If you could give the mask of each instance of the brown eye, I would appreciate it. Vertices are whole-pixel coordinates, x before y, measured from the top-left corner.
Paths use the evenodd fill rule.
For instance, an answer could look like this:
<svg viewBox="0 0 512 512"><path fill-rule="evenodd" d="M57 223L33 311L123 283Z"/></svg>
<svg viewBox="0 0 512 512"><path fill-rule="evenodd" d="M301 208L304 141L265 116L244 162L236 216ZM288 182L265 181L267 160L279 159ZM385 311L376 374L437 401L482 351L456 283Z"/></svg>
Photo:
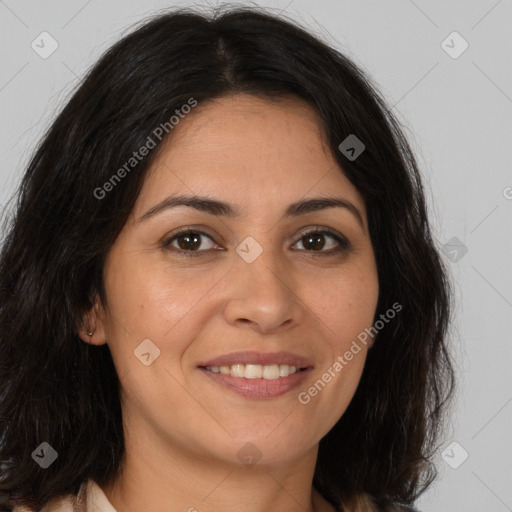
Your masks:
<svg viewBox="0 0 512 512"><path fill-rule="evenodd" d="M211 236L199 230L194 230L189 228L185 228L174 234L162 243L162 249L176 251L179 255L188 256L203 256L215 247L215 243ZM299 250L326 256L333 255L350 249L350 243L344 236L336 232L326 229L314 229L303 234L296 244L300 244L303 246Z"/></svg>
<svg viewBox="0 0 512 512"><path fill-rule="evenodd" d="M304 249L309 252L316 252L330 254L339 252L348 249L350 245L347 239L340 235L329 230L313 230L303 234L297 243L301 243ZM326 239L330 239L331 241L326 242Z"/></svg>
<svg viewBox="0 0 512 512"><path fill-rule="evenodd" d="M197 255L191 253L201 253L212 249L214 245L212 238L205 233L200 231L187 229L179 232L166 240L161 247L187 253L186 255ZM208 239L212 244L205 243L204 238Z"/></svg>

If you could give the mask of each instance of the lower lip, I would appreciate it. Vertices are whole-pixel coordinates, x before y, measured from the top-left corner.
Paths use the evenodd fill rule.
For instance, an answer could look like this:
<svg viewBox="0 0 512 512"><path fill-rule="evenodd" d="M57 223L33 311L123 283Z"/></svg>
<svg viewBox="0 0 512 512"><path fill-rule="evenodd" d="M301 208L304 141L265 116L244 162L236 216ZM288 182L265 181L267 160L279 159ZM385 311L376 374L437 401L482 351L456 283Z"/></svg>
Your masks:
<svg viewBox="0 0 512 512"><path fill-rule="evenodd" d="M204 368L198 368L208 377L214 381L227 388L232 390L241 395L248 398L262 399L271 398L283 395L299 386L307 376L312 368L308 368L285 377L281 377L277 379L265 379L261 378L253 379L249 379L241 377L232 377L234 376L209 371Z"/></svg>

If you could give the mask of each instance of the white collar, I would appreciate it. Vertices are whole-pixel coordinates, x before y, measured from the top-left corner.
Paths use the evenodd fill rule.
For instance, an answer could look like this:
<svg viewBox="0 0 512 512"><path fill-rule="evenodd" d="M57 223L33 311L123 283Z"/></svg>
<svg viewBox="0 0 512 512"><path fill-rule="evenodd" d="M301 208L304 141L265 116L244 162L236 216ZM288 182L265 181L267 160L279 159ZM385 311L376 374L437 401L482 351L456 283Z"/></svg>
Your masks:
<svg viewBox="0 0 512 512"><path fill-rule="evenodd" d="M83 483L77 495L71 495L61 498L55 498L48 503L41 510L41 512L118 512L109 501L101 488L93 479L90 479ZM26 508L16 507L13 512L25 512Z"/></svg>

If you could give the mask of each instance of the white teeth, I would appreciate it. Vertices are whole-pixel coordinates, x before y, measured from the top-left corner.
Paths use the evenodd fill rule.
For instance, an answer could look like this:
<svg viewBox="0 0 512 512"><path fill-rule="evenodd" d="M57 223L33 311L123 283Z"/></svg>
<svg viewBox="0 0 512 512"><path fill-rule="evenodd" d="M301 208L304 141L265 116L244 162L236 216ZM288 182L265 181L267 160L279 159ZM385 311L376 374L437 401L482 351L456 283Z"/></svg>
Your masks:
<svg viewBox="0 0 512 512"><path fill-rule="evenodd" d="M279 378L280 374L280 370L279 365L275 364L271 365L267 365L263 366L263 378L266 379L271 380Z"/></svg>
<svg viewBox="0 0 512 512"><path fill-rule="evenodd" d="M263 371L263 367L260 365L247 364L245 367L245 378L252 379L258 378L262 378Z"/></svg>
<svg viewBox="0 0 512 512"><path fill-rule="evenodd" d="M236 364L231 366L231 376L238 377L245 377L245 365L241 364Z"/></svg>
<svg viewBox="0 0 512 512"><path fill-rule="evenodd" d="M276 364L267 365L247 364L236 364L230 366L210 367L206 367L206 369L214 373L219 373L236 377L241 377L249 379L254 379L263 378L269 380L273 380L282 377L286 377L297 372L297 367L284 364L280 365Z"/></svg>

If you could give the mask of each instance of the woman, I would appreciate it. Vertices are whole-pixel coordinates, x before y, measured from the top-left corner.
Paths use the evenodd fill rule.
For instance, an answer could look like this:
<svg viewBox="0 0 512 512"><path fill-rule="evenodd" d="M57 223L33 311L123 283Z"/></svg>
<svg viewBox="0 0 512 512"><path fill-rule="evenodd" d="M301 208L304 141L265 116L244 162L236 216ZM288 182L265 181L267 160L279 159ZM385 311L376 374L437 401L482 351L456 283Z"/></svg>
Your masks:
<svg viewBox="0 0 512 512"><path fill-rule="evenodd" d="M351 61L291 22L256 9L242 8L203 14L185 9L157 16L118 42L95 65L48 131L29 165L20 188L17 210L2 247L0 274L1 489L5 510L198 511L361 511L408 510L436 476L432 462L453 385L453 371L446 343L450 298L446 274L430 233L421 181L413 154L385 102Z"/></svg>

